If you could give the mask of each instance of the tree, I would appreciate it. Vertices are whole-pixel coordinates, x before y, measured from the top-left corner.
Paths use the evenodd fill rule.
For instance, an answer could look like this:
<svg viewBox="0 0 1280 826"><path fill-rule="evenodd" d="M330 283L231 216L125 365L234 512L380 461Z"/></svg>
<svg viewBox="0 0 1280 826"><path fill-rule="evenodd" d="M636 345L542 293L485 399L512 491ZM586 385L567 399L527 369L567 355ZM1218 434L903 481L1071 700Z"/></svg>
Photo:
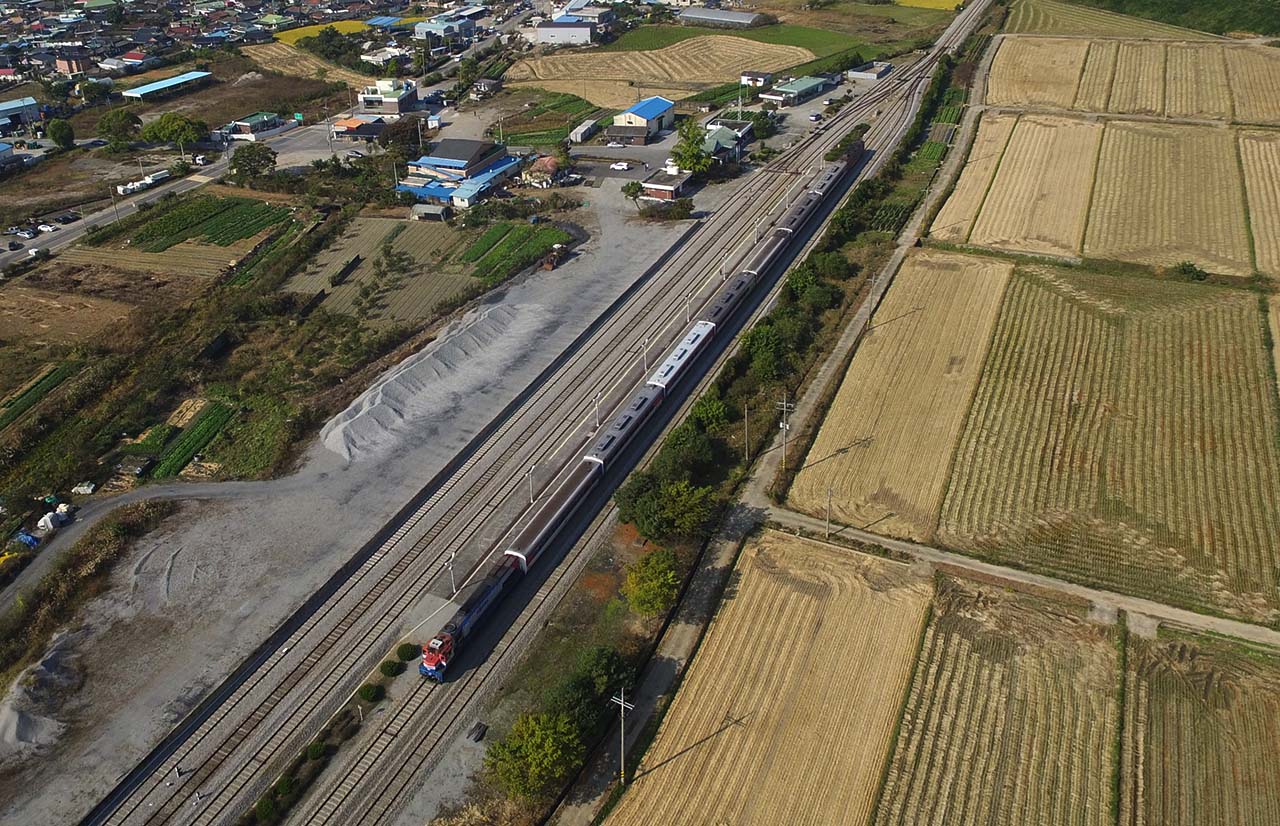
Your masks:
<svg viewBox="0 0 1280 826"><path fill-rule="evenodd" d="M712 157L702 148L707 135L695 118L686 118L679 127L677 144L672 151L671 157L681 169L689 171L696 175L704 174L711 167Z"/></svg>
<svg viewBox="0 0 1280 826"><path fill-rule="evenodd" d="M209 131L207 124L175 112L170 112L164 114L144 127L141 134L145 141L176 144L184 161L185 159L185 145L194 143L206 137Z"/></svg>
<svg viewBox="0 0 1280 826"><path fill-rule="evenodd" d="M697 487L687 480L664 481L653 471L635 473L615 494L621 520L634 525L642 537L655 542L663 542L675 537L698 538L702 535L714 510L714 493L711 487Z"/></svg>
<svg viewBox="0 0 1280 826"><path fill-rule="evenodd" d="M715 449L709 437L693 421L686 421L674 428L664 441L654 463L654 470L665 480L687 479L698 474L711 465L714 460Z"/></svg>
<svg viewBox="0 0 1280 826"><path fill-rule="evenodd" d="M563 714L540 713L521 715L507 737L491 746L485 759L486 769L495 781L509 796L533 800L545 799L563 782L585 757L585 748L572 721Z"/></svg>
<svg viewBox="0 0 1280 826"><path fill-rule="evenodd" d="M609 646L597 645L584 650L579 656L576 671L590 681L597 696L603 698L610 695L620 687L631 683L634 678L634 671L617 650Z"/></svg>
<svg viewBox="0 0 1280 826"><path fill-rule="evenodd" d="M643 187L641 182L632 180L627 182L622 185L621 190L625 197L633 201L633 202L639 210L638 200L643 194Z"/></svg>
<svg viewBox="0 0 1280 826"><path fill-rule="evenodd" d="M728 420L728 409L718 392L714 387L701 396L692 407L690 414L691 419L706 431L713 431L725 425Z"/></svg>
<svg viewBox="0 0 1280 826"><path fill-rule="evenodd" d="M87 105L95 105L104 102L109 98L111 91L111 86L105 83L94 82L90 81L85 81L80 84L80 95L83 101Z"/></svg>
<svg viewBox="0 0 1280 826"><path fill-rule="evenodd" d="M742 339L742 347L751 360L750 370L758 378L766 381L778 378L782 373L785 362L785 350L781 336L770 324L761 324L749 331Z"/></svg>
<svg viewBox="0 0 1280 826"><path fill-rule="evenodd" d="M673 605L679 590L679 580L674 553L666 548L651 552L629 567L622 590L632 608L642 616L653 617L664 613Z"/></svg>
<svg viewBox="0 0 1280 826"><path fill-rule="evenodd" d="M1183 261L1173 267L1172 271L1175 275L1197 281L1204 281L1209 277L1209 273L1192 262L1188 261Z"/></svg>
<svg viewBox="0 0 1280 826"><path fill-rule="evenodd" d="M277 153L264 143L251 142L237 148L234 153L230 162L230 168L233 175L237 180L255 179L271 173L275 170Z"/></svg>
<svg viewBox="0 0 1280 826"><path fill-rule="evenodd" d="M663 485L660 491L663 518L670 530L669 536L697 539L701 539L714 512L714 490L708 486L698 487L688 481L680 480Z"/></svg>
<svg viewBox="0 0 1280 826"><path fill-rule="evenodd" d="M137 134L141 126L141 121L135 113L126 108L120 107L108 110L96 123L96 132L98 136L107 140L116 149L126 146Z"/></svg>
<svg viewBox="0 0 1280 826"><path fill-rule="evenodd" d="M68 150L75 146L75 137L73 128L67 120L61 119L54 119L49 122L46 132L50 140L61 149Z"/></svg>

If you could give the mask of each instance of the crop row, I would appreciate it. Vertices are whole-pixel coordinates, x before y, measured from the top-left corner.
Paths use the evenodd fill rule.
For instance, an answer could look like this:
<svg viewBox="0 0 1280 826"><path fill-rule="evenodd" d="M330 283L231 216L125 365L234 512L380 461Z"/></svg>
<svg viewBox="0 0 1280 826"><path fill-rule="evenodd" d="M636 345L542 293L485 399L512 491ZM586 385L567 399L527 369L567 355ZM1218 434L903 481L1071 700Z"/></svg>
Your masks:
<svg viewBox="0 0 1280 826"><path fill-rule="evenodd" d="M477 261L485 255L491 248L505 237L511 230L513 225L509 223L500 223L491 226L468 247L461 255L461 261L469 263Z"/></svg>
<svg viewBox="0 0 1280 826"><path fill-rule="evenodd" d="M254 255L253 259L240 269L228 283L237 286L242 286L248 283L255 277L267 266L281 256L297 236L300 226L296 221L291 223L269 244Z"/></svg>
<svg viewBox="0 0 1280 826"><path fill-rule="evenodd" d="M537 262L557 243L566 243L571 239L568 234L553 227L532 228L527 226L521 226L514 229L487 255L479 262L474 275L490 283L497 283ZM519 242L508 243L516 235L520 235Z"/></svg>
<svg viewBox="0 0 1280 826"><path fill-rule="evenodd" d="M152 427L145 438L139 441L123 446L120 452L127 455L156 455L160 453L168 442L179 432L179 427L164 423Z"/></svg>
<svg viewBox="0 0 1280 826"><path fill-rule="evenodd" d="M914 203L889 202L882 205L878 208L871 221L870 230L896 233L902 229L915 207Z"/></svg>
<svg viewBox="0 0 1280 826"><path fill-rule="evenodd" d="M241 199L223 199L210 196L200 196L184 203L145 223L132 237L132 243L136 245L147 245L147 251L159 252L191 236L193 230L203 222L228 209Z"/></svg>
<svg viewBox="0 0 1280 826"><path fill-rule="evenodd" d="M166 449L159 462L152 471L152 475L157 478L172 476L181 471L217 434L229 421L233 413L232 409L218 402L211 402L192 423L185 428L181 436Z"/></svg>
<svg viewBox="0 0 1280 826"><path fill-rule="evenodd" d="M959 124L963 109L962 105L957 104L955 105L944 105L938 112L933 121L934 123L951 124Z"/></svg>
<svg viewBox="0 0 1280 826"><path fill-rule="evenodd" d="M946 143L931 140L926 142L917 150L916 157L924 161L935 164L941 160L946 153L948 147Z"/></svg>
<svg viewBox="0 0 1280 826"><path fill-rule="evenodd" d="M200 234L209 242L222 246L227 246L239 240L250 237L260 231L281 221L290 214L288 208L261 202L244 202L212 218L200 227Z"/></svg>
<svg viewBox="0 0 1280 826"><path fill-rule="evenodd" d="M65 363L52 370L17 396L0 407L0 431L17 420L21 415L36 404L66 379L75 372L78 366L74 363Z"/></svg>

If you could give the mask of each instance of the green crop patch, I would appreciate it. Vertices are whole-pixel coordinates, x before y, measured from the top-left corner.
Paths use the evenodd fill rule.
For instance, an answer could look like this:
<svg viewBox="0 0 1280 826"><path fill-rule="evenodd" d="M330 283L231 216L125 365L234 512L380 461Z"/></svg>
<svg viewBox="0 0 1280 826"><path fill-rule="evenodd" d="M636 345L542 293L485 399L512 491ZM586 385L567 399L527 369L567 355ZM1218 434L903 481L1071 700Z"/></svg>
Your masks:
<svg viewBox="0 0 1280 826"><path fill-rule="evenodd" d="M65 363L50 371L21 393L13 397L0 406L0 431L16 420L24 413L38 403L78 369L78 363Z"/></svg>
<svg viewBox="0 0 1280 826"><path fill-rule="evenodd" d="M174 476L189 464L198 452L204 449L219 432L230 420L234 412L230 407L218 402L210 402L192 422L184 429L182 433L164 452L152 472L152 477L161 478Z"/></svg>

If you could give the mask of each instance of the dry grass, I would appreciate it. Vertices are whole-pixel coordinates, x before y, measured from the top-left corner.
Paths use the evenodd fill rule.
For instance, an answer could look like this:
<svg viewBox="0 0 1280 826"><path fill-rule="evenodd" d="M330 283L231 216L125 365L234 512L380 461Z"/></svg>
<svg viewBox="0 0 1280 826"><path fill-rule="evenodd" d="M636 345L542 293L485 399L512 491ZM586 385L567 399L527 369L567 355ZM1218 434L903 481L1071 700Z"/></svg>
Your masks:
<svg viewBox="0 0 1280 826"><path fill-rule="evenodd" d="M1158 641L1133 640L1128 658L1119 822L1125 826L1168 824L1172 826L1269 826L1280 822L1280 662L1274 652L1264 654L1213 638L1163 633Z"/></svg>
<svg viewBox="0 0 1280 826"><path fill-rule="evenodd" d="M1168 45L1166 56L1167 75L1163 113L1170 117L1189 117L1228 120L1233 117L1232 92L1228 79L1225 53L1228 49L1204 44L1173 43Z"/></svg>
<svg viewBox="0 0 1280 826"><path fill-rule="evenodd" d="M1004 30L1011 33L1021 33L1090 36L1167 38L1209 40L1214 39L1213 35L1141 18L1124 15L1058 0L1014 0Z"/></svg>
<svg viewBox="0 0 1280 826"><path fill-rule="evenodd" d="M1246 131L1239 134L1239 148L1246 186L1257 269L1280 278L1280 135L1274 132Z"/></svg>
<svg viewBox="0 0 1280 826"><path fill-rule="evenodd" d="M1076 95L1077 82L1089 48L1089 40L1071 38L1006 38L1001 45L992 64L986 101L992 105L1020 105L1043 106L1066 109L1071 107Z"/></svg>
<svg viewBox="0 0 1280 826"><path fill-rule="evenodd" d="M1077 255L1081 245L1094 177L1094 163L1104 127L1100 123L1044 115L1023 115L1017 124L970 237L973 243L1023 252L1067 256Z"/></svg>
<svg viewBox="0 0 1280 826"><path fill-rule="evenodd" d="M30 339L49 342L68 343L91 341L128 317L133 308L127 304L95 297L39 289L19 284L10 284L0 289L0 338L7 341Z"/></svg>
<svg viewBox="0 0 1280 826"><path fill-rule="evenodd" d="M1159 114L1164 111L1164 93L1166 45L1159 42L1124 42L1119 45L1108 109L1118 113Z"/></svg>
<svg viewBox="0 0 1280 826"><path fill-rule="evenodd" d="M717 613L632 784L607 821L612 826L631 824L689 824L864 823L869 815L886 754L891 745L897 711L907 684L932 588L928 578L899 564L839 550L776 532L766 532L742 551L725 602Z"/></svg>
<svg viewBox="0 0 1280 826"><path fill-rule="evenodd" d="M1272 47L1229 48L1225 54L1231 85L1235 99L1236 116L1241 122L1269 124L1280 123L1280 51Z"/></svg>
<svg viewBox="0 0 1280 826"><path fill-rule="evenodd" d="M970 414L959 443L939 526L941 542L999 562L1201 610L1212 610L1267 623L1279 618L1280 549L1280 430L1271 365L1256 295L1246 290L1045 268L1020 268L1011 281Z"/></svg>
<svg viewBox="0 0 1280 826"><path fill-rule="evenodd" d="M1100 155L1084 250L1086 256L1169 266L1188 259L1211 272L1247 277L1253 270L1244 207L1244 194L1233 131L1204 126L1116 122L1107 124Z"/></svg>
<svg viewBox="0 0 1280 826"><path fill-rule="evenodd" d="M75 246L59 254L58 261L71 264L98 265L133 271L163 273L178 273L203 277L214 277L231 267L258 244L267 230L253 237L222 246L186 240L160 253L148 253L137 249Z"/></svg>
<svg viewBox="0 0 1280 826"><path fill-rule="evenodd" d="M636 102L635 89L629 97L622 92L624 86L643 86L646 94L654 94L654 89L684 90L683 97L705 87L736 80L744 70L772 71L812 60L814 53L801 47L762 43L725 34L691 38L661 49L646 51L590 52L561 54L520 61L508 71L506 78L514 84L535 85L546 89L549 82L558 84L554 91L563 91L584 96L593 103L611 108Z"/></svg>
<svg viewBox="0 0 1280 826"><path fill-rule="evenodd" d="M1091 41L1084 65L1079 71L1079 80L1072 108L1085 111L1102 112L1108 111L1120 42L1112 40Z"/></svg>
<svg viewBox="0 0 1280 826"><path fill-rule="evenodd" d="M792 503L801 510L822 515L831 489L833 517L847 524L873 527L877 532L919 540L931 538L943 496L950 461L978 380L998 310L1013 264L992 259L930 251L915 253L904 262L845 376L828 415L791 490Z"/></svg>
<svg viewBox="0 0 1280 826"><path fill-rule="evenodd" d="M985 824L992 826L1103 826L1114 822L1110 809L1114 734L1118 718L1119 659L1115 631L1086 623L1079 608L949 578L942 581L920 655L899 736L874 823L885 826L913 826L924 823Z"/></svg>
<svg viewBox="0 0 1280 826"><path fill-rule="evenodd" d="M930 235L942 241L961 243L966 242L1018 119L1017 114L989 112L983 115L972 147L963 168L963 173L930 228Z"/></svg>
<svg viewBox="0 0 1280 826"><path fill-rule="evenodd" d="M321 79L346 83L353 88L359 90L372 81L372 77L360 74L324 61L285 43L276 42L255 46L244 46L241 50L245 55L266 69L288 75L300 77Z"/></svg>

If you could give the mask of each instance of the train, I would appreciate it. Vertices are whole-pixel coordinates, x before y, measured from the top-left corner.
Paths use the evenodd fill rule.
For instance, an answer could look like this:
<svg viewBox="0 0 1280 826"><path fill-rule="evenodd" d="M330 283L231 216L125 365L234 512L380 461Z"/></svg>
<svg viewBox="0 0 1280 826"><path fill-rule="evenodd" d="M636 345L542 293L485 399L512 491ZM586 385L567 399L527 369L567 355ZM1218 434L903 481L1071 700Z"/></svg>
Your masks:
<svg viewBox="0 0 1280 826"><path fill-rule="evenodd" d="M449 664L457 655L464 642L480 628L484 619L535 565L566 521L604 476L606 471L680 382L758 282L865 151L861 141L855 141L841 158L823 165L806 188L750 250L741 269L723 283L713 299L609 425L603 429L564 482L535 511L483 577L460 591L461 606L423 648L419 672L423 677L443 683Z"/></svg>

